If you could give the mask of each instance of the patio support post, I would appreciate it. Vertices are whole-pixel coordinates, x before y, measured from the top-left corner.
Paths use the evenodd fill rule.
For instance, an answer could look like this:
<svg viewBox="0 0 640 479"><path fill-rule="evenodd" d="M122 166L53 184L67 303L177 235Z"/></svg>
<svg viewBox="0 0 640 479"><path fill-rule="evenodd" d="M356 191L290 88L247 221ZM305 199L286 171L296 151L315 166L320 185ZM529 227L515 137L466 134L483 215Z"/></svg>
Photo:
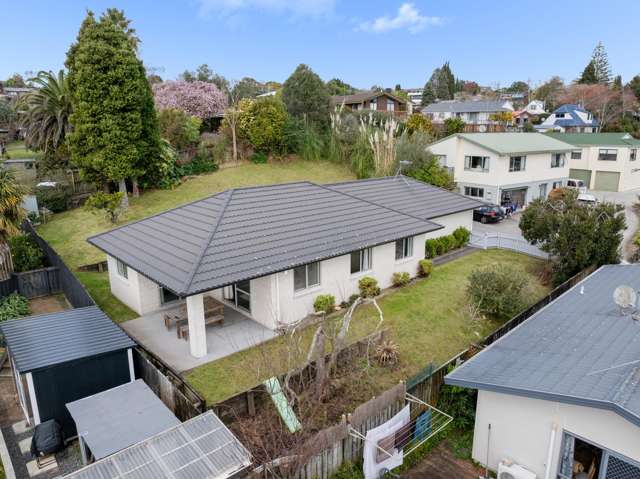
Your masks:
<svg viewBox="0 0 640 479"><path fill-rule="evenodd" d="M204 313L204 303L203 294L197 294L192 296L188 296L186 299L188 322L190 349L191 355L197 358L204 357L207 353L207 344Z"/></svg>

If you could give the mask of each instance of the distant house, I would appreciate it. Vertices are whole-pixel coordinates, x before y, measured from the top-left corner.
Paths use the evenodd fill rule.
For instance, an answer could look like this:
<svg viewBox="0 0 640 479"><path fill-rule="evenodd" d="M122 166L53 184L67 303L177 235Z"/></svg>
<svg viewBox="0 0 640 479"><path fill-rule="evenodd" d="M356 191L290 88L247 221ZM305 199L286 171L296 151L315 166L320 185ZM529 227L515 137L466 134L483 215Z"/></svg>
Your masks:
<svg viewBox="0 0 640 479"><path fill-rule="evenodd" d="M34 88L28 87L0 87L0 97L4 97L10 99L16 98L20 96L30 92L34 90Z"/></svg>
<svg viewBox="0 0 640 479"><path fill-rule="evenodd" d="M622 132L618 133L547 133L552 137L576 146L570 155L569 164L570 169L569 174L571 178L582 180L589 189L608 191L625 191L640 188L640 162L638 162L638 156L640 152L640 140L636 139L627 133Z"/></svg>
<svg viewBox="0 0 640 479"><path fill-rule="evenodd" d="M521 110L533 115L540 115L546 113L545 106L545 102L540 100L532 100Z"/></svg>
<svg viewBox="0 0 640 479"><path fill-rule="evenodd" d="M496 204L513 203L522 206L537 198L545 198L552 189L566 184L569 174L568 155L576 146L540 133L461 133L449 136L430 145L429 150L440 159L441 163L453 171L454 178L462 194Z"/></svg>
<svg viewBox="0 0 640 479"><path fill-rule="evenodd" d="M422 113L429 117L435 123L442 123L449 118L461 118L465 123L473 125L493 125L499 123L490 119L493 114L504 112L514 112L513 104L507 100L493 100L491 101L445 101L431 104L422 109Z"/></svg>
<svg viewBox="0 0 640 479"><path fill-rule="evenodd" d="M404 117L412 112L412 103L388 91L372 90L349 95L340 95L331 97L333 105L338 106L344 104L345 108L355 111L368 110L374 110L380 112L388 112L400 117Z"/></svg>
<svg viewBox="0 0 640 479"><path fill-rule="evenodd" d="M573 133L594 133L598 131L599 124L598 120L593 117L592 113L578 105L570 104L565 104L558 108L539 125L535 127L541 132L555 131Z"/></svg>
<svg viewBox="0 0 640 479"><path fill-rule="evenodd" d="M520 325L447 375L445 384L478 390L472 458L495 472L509 460L532 473L516 475L498 473L498 477L578 479L640 478L640 328L636 319L635 305L624 312L614 301L614 292L619 285L628 285L631 291L640 290L640 264L604 266L544 307Z"/></svg>
<svg viewBox="0 0 640 479"><path fill-rule="evenodd" d="M415 106L420 106L422 101L422 97L424 89L422 88L413 88L411 89L406 89L405 91L407 94L411 103Z"/></svg>

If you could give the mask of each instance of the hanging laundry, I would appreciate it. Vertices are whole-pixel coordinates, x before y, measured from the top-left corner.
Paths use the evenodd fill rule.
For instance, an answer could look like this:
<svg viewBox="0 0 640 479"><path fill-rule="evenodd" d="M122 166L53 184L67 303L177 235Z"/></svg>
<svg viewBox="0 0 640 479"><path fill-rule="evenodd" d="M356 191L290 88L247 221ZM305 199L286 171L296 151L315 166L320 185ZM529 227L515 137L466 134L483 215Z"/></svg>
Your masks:
<svg viewBox="0 0 640 479"><path fill-rule="evenodd" d="M410 406L406 405L398 414L383 424L375 428L368 431L366 435L363 454L364 458L363 467L365 479L378 479L382 473L393 469L403 464L403 452L401 448L396 448L395 443L396 433L409 424L410 420Z"/></svg>

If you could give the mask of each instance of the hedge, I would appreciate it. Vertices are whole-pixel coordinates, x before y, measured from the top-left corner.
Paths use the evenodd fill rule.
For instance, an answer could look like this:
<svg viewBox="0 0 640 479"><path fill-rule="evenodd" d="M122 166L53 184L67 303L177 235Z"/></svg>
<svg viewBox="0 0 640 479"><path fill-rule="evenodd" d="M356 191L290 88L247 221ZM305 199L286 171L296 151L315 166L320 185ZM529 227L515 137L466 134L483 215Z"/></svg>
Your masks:
<svg viewBox="0 0 640 479"><path fill-rule="evenodd" d="M427 239L425 243L425 257L429 259L442 255L448 252L465 246L469 243L471 232L467 229L463 227L458 227L452 234L431 239Z"/></svg>

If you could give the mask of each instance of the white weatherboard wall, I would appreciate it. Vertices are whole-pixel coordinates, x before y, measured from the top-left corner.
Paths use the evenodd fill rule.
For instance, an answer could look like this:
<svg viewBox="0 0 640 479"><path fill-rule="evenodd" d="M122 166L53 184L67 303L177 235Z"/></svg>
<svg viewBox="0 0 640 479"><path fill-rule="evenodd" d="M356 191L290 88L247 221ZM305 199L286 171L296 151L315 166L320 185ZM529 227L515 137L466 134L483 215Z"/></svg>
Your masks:
<svg viewBox="0 0 640 479"><path fill-rule="evenodd" d="M607 410L497 393L480 390L478 395L472 457L484 466L487 455L488 424L491 423L491 435L489 452L489 468L495 471L500 460L508 459L523 466L537 474L540 479L544 477L552 427L554 423L558 426L552 457L550 477L556 477L559 463L563 430L600 446L604 447L636 461L640 461L640 428L613 412Z"/></svg>
<svg viewBox="0 0 640 479"><path fill-rule="evenodd" d="M128 272L128 278L122 277L117 270L117 262L115 258L107 256L110 287L112 294L134 311L141 315L154 311L160 308L161 304L160 295L160 287L154 282L137 272L131 268L127 268Z"/></svg>
<svg viewBox="0 0 640 479"><path fill-rule="evenodd" d="M594 146L577 147L576 150L581 150L581 159L570 159L570 168L591 170L591 183L588 188L595 189L595 183L596 171L620 172L619 191L625 191L631 189L640 188L640 148L638 148L637 159L633 161L630 160L631 147L598 145ZM602 161L598 160L600 149L612 149L617 150L617 161Z"/></svg>

